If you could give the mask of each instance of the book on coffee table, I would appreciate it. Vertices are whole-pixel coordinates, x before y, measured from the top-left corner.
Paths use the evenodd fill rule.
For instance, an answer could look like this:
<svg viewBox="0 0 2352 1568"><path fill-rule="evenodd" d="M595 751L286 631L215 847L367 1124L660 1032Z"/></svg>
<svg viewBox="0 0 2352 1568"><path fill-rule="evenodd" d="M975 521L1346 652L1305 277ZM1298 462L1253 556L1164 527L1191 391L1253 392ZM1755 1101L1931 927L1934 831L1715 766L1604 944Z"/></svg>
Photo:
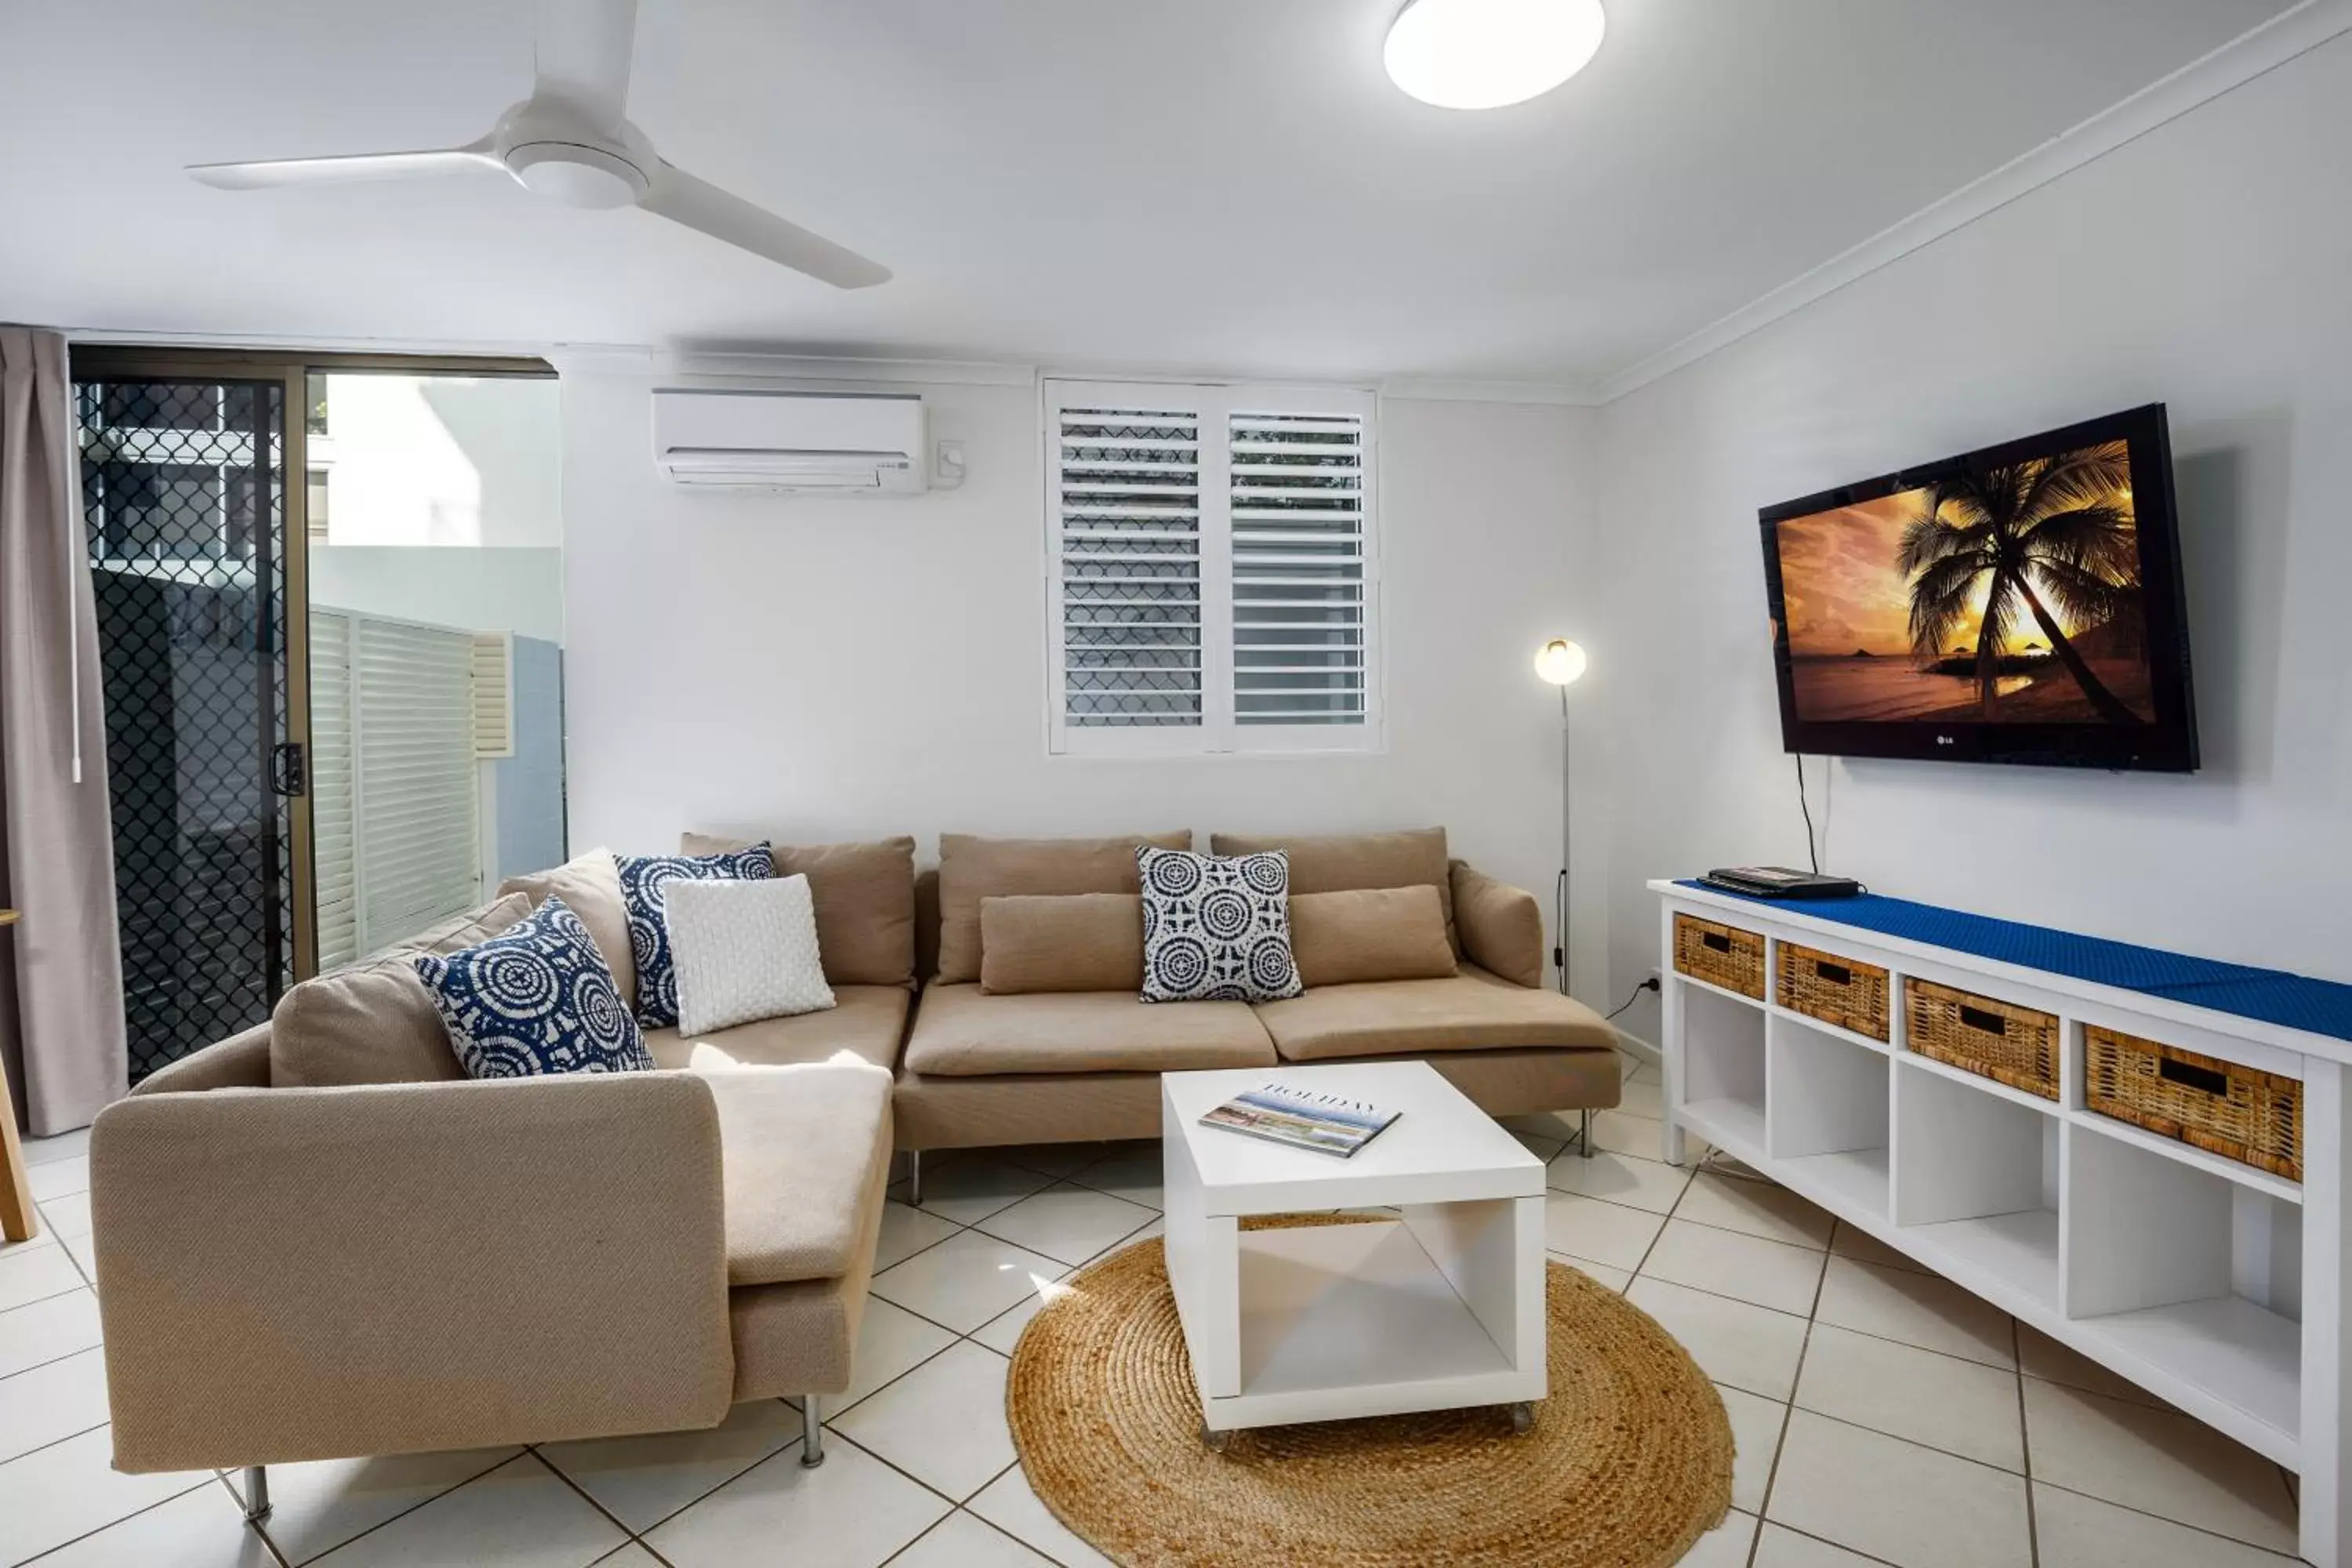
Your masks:
<svg viewBox="0 0 2352 1568"><path fill-rule="evenodd" d="M1397 1119L1399 1113L1366 1102L1270 1084L1237 1094L1201 1117L1201 1124L1345 1158L1351 1156Z"/></svg>

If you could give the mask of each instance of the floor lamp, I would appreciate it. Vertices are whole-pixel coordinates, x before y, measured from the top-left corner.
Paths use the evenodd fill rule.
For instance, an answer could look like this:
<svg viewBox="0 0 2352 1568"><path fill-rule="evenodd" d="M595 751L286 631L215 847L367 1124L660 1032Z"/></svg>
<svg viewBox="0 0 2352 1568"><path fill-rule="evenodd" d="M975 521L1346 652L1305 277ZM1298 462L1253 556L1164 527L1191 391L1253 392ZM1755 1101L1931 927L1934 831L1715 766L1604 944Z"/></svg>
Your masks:
<svg viewBox="0 0 2352 1568"><path fill-rule="evenodd" d="M1560 700L1560 728L1562 760L1562 804L1560 863L1555 889L1555 962L1559 994L1570 994L1569 919L1572 784L1570 772L1572 762L1568 688L1586 673L1590 659L1582 647L1574 641L1555 638L1543 645L1535 657L1534 667L1540 678L1559 689ZM1581 1116L1578 1140L1580 1154L1589 1158L1591 1153L1590 1110Z"/></svg>

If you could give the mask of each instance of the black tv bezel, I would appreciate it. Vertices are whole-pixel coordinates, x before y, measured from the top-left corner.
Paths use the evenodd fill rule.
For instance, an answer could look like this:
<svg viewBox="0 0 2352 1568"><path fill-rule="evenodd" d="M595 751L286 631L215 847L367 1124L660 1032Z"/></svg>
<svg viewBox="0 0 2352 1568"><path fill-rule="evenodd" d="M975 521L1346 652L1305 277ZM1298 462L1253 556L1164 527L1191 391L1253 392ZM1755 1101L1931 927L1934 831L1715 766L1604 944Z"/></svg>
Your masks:
<svg viewBox="0 0 2352 1568"><path fill-rule="evenodd" d="M1790 753L2181 773L2195 772L2200 763L2174 484L2165 405L2151 404L1843 486L1759 510L1784 748ZM1973 464L2012 463L2117 440L2128 442L2155 721L2144 727L2090 722L1937 725L1920 721L1804 721L1797 712L1778 540L1780 522L1924 487Z"/></svg>

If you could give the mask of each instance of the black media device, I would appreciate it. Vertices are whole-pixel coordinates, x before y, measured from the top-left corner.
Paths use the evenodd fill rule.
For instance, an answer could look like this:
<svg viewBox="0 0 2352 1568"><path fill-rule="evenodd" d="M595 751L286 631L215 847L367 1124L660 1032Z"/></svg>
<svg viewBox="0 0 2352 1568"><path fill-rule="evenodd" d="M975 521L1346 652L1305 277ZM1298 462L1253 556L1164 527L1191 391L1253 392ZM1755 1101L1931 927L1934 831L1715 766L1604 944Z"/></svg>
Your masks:
<svg viewBox="0 0 2352 1568"><path fill-rule="evenodd" d="M1796 753L2192 772L2199 761L2168 437L2164 405L2151 405L1762 509L1759 514L1785 750Z"/></svg>
<svg viewBox="0 0 2352 1568"><path fill-rule="evenodd" d="M1828 899L1856 896L1864 889L1854 879L1774 867L1737 867L1715 868L1697 879L1704 885L1750 897L1793 900Z"/></svg>

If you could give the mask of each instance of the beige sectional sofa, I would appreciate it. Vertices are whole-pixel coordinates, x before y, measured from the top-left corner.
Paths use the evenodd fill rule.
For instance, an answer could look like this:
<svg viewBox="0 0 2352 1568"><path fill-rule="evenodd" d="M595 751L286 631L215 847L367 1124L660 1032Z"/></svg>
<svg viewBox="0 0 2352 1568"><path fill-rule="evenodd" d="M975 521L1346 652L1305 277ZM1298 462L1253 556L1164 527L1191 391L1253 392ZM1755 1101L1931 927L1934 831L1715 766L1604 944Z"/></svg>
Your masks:
<svg viewBox="0 0 2352 1568"><path fill-rule="evenodd" d="M1420 1055L1493 1114L1613 1106L1620 1085L1609 1025L1542 985L1543 947L1535 900L1447 858L1442 831L1422 833L1291 839L1295 919L1317 892L1403 889L1360 900L1318 961L1337 973L1393 946L1426 971L1420 978L1314 984L1292 1001L1150 1004L1093 981L1129 962L1119 921L1097 922L1104 952L1034 939L1024 954L1006 945L1039 897L1136 895L1135 838L1022 841L943 836L938 876L917 879L912 839L776 850L776 874L809 876L834 1009L698 1036L647 1031L657 1073L467 1082L410 963L417 952L456 950L503 928L551 893L575 909L630 995L635 971L610 857L598 852L500 889L500 900L379 957L294 987L263 1025L159 1071L99 1119L91 1142L92 1203L118 1468L152 1472L714 1426L734 1401L804 1394L805 1463L819 1458L819 1399L847 1388L894 1146L917 1157L932 1149L1156 1136L1160 1071ZM1380 941L1390 908L1422 910L1423 926ZM704 854L736 842L688 836L684 849ZM1218 837L1220 853L1261 847Z"/></svg>

